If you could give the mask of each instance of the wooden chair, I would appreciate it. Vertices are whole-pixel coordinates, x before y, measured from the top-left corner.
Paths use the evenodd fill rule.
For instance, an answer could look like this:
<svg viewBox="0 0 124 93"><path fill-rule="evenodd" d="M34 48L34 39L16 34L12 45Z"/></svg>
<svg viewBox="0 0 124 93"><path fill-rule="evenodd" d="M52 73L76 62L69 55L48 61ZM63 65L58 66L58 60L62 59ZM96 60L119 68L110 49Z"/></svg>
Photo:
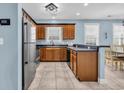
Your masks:
<svg viewBox="0 0 124 93"><path fill-rule="evenodd" d="M119 46L111 46L110 50L111 52L110 51L112 65L112 69L116 68L115 69L117 70L119 66L117 65L120 64L120 70L123 70L124 56L120 56L120 54L118 52L117 47L121 47ZM115 63L115 67L114 65Z"/></svg>
<svg viewBox="0 0 124 93"><path fill-rule="evenodd" d="M105 51L105 62L106 64L110 64L111 62L111 55L110 51L111 53L110 48L106 48Z"/></svg>

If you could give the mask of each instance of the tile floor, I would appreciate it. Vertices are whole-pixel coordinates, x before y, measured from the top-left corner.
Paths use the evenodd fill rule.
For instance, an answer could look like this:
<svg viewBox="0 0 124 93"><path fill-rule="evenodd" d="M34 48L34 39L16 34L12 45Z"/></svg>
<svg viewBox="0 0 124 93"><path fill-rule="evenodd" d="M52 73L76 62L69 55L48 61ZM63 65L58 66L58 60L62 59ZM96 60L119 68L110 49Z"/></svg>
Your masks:
<svg viewBox="0 0 124 93"><path fill-rule="evenodd" d="M106 83L102 84L100 84L96 82L80 82L77 80L68 66L66 62L41 62L38 68L37 68L35 77L29 88L29 90L92 90L90 89L95 90L101 90L116 89L114 90L119 89L124 89L124 71L113 71L111 70L111 66L106 66L105 70L106 74L105 72Z"/></svg>

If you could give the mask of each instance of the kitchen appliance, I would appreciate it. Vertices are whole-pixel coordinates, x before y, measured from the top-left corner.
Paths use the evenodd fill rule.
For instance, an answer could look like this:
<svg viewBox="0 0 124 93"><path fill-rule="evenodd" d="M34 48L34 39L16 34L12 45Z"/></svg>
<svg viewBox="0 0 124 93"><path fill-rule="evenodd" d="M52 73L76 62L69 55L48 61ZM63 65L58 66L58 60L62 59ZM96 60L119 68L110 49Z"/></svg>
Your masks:
<svg viewBox="0 0 124 93"><path fill-rule="evenodd" d="M36 57L36 40L35 27L33 27L31 23L25 18L23 18L23 25L22 23L23 27L23 47L22 45L23 49L22 53L23 55L22 70L23 70L22 73L23 71L22 76L23 76L22 79L23 77L22 82L22 88L24 89L28 89L28 87L29 87L31 83L34 78L36 70L36 65L35 61Z"/></svg>

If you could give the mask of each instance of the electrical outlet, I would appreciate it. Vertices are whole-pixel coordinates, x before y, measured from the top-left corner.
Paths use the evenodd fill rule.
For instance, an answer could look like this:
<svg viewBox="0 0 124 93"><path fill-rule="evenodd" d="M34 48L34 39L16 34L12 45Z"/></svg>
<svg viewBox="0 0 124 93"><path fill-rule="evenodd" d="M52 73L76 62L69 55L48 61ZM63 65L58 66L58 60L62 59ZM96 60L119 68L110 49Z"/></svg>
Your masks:
<svg viewBox="0 0 124 93"><path fill-rule="evenodd" d="M0 38L0 45L3 45L4 43L4 42L3 38Z"/></svg>

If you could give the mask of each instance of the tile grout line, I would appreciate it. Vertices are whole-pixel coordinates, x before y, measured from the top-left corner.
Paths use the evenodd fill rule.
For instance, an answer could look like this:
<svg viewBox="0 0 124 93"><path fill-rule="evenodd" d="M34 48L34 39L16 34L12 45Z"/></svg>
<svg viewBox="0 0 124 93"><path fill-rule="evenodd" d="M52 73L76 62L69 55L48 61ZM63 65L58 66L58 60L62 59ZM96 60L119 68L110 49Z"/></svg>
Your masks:
<svg viewBox="0 0 124 93"><path fill-rule="evenodd" d="M86 84L88 88L87 91L88 89L93 90L99 90L103 89L101 90L105 89L103 90L113 89L115 90L116 89L118 90L123 89L123 82L121 82L122 81L117 79L120 79L124 77L122 75L119 77L116 76L115 78L115 75L112 74L115 73L110 71L110 67L105 69L109 72L106 73L107 77L106 80L108 80L108 83L106 84L100 84L100 86L96 84L95 86L94 83L86 83ZM55 79L54 83L55 81L55 87L54 85L55 90L58 90L59 88L57 84L58 81L57 76L57 66L60 66L63 71L65 75L69 80L70 84L72 84L69 89L73 89L72 88L75 90L79 88L75 85L79 84L77 83L81 84L80 87L81 91L83 88L84 90L83 85L85 85L85 82L84 84L77 81L75 81L75 78L73 81L73 77L71 77L73 73L71 71L70 73L70 68L68 66L66 62L62 62L60 63L54 63L55 68L54 66L53 70L55 71L54 76L55 74ZM42 87L39 86L42 84L42 81L44 77L45 76L41 75L40 76L40 78L38 80L39 83L34 87L30 88L29 86L30 90L34 89L32 90L38 89L36 90L40 90L40 87L42 90ZM40 71L40 73L39 72L40 69L44 67L44 65L40 63L40 64L37 69L36 71L36 75L37 76L39 76L39 75L37 75L38 74L42 73L43 74L45 73L43 73L44 71L46 69L42 69L42 71ZM111 77L113 77L113 78L111 81ZM120 83L122 84L120 86L119 82ZM118 73L116 74L120 74L122 73ZM112 87L111 85L112 83ZM63 87L62 89L64 89ZM122 80L123 81L123 78ZM74 81L76 82L73 82Z"/></svg>
<svg viewBox="0 0 124 93"><path fill-rule="evenodd" d="M74 83L73 83L71 78L67 71L67 69L63 72L67 73L68 76L72 84L73 88L75 88ZM66 69L68 65L67 64L66 62L66 67L64 64L64 66Z"/></svg>
<svg viewBox="0 0 124 93"><path fill-rule="evenodd" d="M40 90L39 87L40 89L40 85L42 78L43 77L40 77L39 86L38 85L38 90ZM40 63L39 67L42 67L40 65L42 64Z"/></svg>
<svg viewBox="0 0 124 93"><path fill-rule="evenodd" d="M55 87L57 91L57 81L56 70L56 62L55 65Z"/></svg>

